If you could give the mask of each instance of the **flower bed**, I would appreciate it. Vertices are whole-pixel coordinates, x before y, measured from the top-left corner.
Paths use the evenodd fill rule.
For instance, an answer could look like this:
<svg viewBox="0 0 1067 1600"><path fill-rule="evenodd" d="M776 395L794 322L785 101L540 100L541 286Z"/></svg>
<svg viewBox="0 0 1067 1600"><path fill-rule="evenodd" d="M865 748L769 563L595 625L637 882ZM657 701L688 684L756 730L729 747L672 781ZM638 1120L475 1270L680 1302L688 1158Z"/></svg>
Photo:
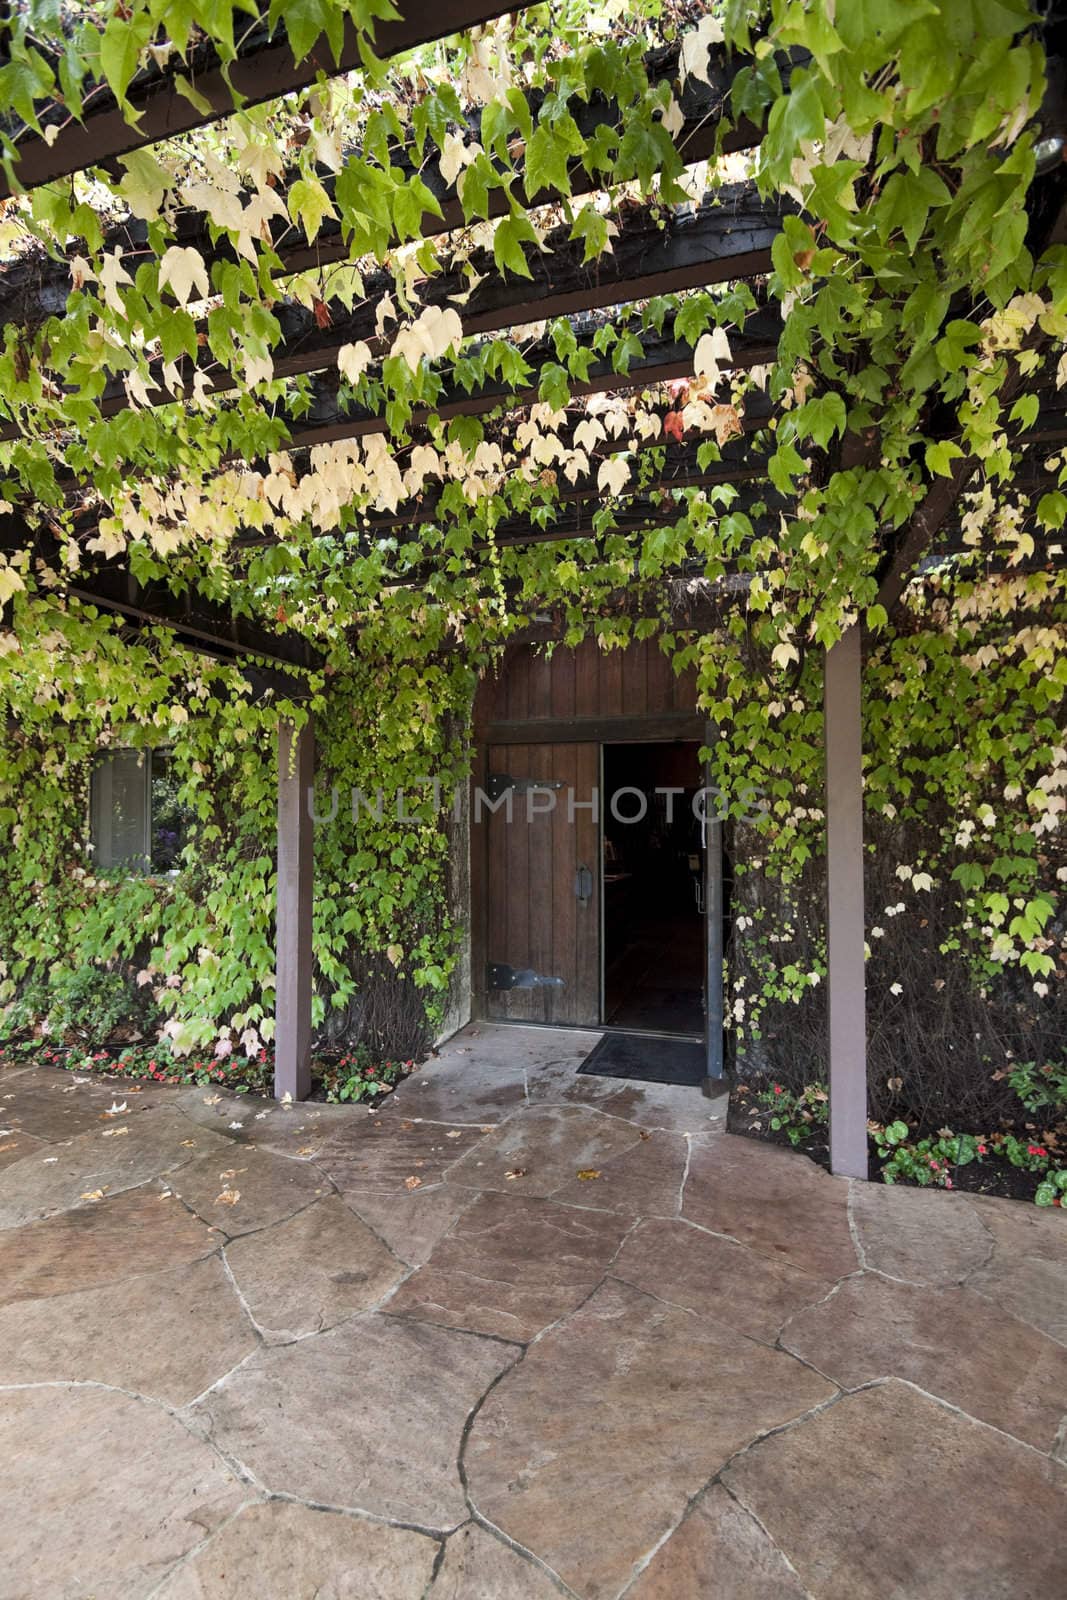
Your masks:
<svg viewBox="0 0 1067 1600"><path fill-rule="evenodd" d="M238 1093L269 1097L273 1095L274 1053L264 1049L252 1056L235 1053L219 1058L208 1056L175 1057L165 1046L141 1044L113 1046L92 1050L36 1039L0 1045L0 1067L33 1064L107 1077L150 1081L162 1084L219 1085ZM414 1061L378 1060L362 1045L343 1052L319 1052L312 1059L313 1100L377 1103L417 1066Z"/></svg>
<svg viewBox="0 0 1067 1600"><path fill-rule="evenodd" d="M904 1115L886 1124L868 1122L871 1174L885 1182L951 1189L1029 1200L1042 1207L1063 1207L1067 1199L1067 1066L1015 1064L994 1075L1009 1082L1019 1101L1019 1118L992 1131L961 1131L948 1126L927 1130ZM731 1100L730 1131L792 1146L829 1167L829 1098L825 1085L814 1081L796 1092L778 1081L755 1086L738 1085Z"/></svg>

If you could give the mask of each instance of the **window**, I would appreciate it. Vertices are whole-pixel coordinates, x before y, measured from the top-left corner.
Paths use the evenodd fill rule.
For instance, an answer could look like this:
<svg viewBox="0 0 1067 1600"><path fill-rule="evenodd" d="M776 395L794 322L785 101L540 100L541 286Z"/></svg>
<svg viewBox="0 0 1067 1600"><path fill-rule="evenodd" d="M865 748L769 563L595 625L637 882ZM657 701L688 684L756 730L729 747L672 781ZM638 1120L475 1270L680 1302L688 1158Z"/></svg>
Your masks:
<svg viewBox="0 0 1067 1600"><path fill-rule="evenodd" d="M102 870L124 869L128 873L164 873L178 869L190 814L180 803L167 751L121 750L100 759L93 771L91 783L91 834L94 864Z"/></svg>

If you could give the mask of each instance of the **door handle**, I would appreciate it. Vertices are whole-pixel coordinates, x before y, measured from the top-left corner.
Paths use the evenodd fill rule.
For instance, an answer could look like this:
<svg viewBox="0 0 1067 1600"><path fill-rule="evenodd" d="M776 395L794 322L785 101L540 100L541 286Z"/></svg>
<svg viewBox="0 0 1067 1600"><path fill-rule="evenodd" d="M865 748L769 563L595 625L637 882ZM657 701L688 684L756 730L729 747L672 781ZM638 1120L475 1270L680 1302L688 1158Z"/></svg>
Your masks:
<svg viewBox="0 0 1067 1600"><path fill-rule="evenodd" d="M586 865L579 865L575 875L575 894L579 904L584 905L588 904L592 897L594 884L592 871Z"/></svg>

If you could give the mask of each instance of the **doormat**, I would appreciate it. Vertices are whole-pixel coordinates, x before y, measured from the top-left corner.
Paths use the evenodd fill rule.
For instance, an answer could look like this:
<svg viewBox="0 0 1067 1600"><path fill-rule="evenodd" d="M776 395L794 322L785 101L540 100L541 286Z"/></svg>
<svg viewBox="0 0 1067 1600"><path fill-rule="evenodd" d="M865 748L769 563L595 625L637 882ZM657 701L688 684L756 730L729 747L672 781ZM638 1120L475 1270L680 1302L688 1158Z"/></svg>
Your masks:
<svg viewBox="0 0 1067 1600"><path fill-rule="evenodd" d="M621 1033L605 1034L578 1069L579 1073L657 1083L699 1087L706 1077L706 1051L703 1043L678 1039L668 1039Z"/></svg>

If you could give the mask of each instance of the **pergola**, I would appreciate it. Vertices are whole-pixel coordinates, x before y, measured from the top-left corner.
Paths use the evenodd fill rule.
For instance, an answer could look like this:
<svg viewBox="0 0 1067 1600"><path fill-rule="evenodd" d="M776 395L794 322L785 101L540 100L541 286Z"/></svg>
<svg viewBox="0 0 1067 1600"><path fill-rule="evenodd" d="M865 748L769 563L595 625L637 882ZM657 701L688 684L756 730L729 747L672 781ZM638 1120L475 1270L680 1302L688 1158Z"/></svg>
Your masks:
<svg viewBox="0 0 1067 1600"><path fill-rule="evenodd" d="M597 351L598 312L665 294L729 283L749 283L754 307L730 336L732 364L740 370L772 362L782 329L780 310L761 288L788 203L763 201L751 182L720 188L712 203L677 210L668 227L645 206L627 212L610 257L586 265L564 228L531 263L531 278L503 278L485 252L472 260L477 282L462 307L463 335L472 338L567 316L589 358L586 379L571 385L572 397L648 387L693 375L693 351L668 322L661 328L637 326L624 370ZM867 1076L865 1015L861 701L863 636L859 622L824 653L830 1124L832 1170L857 1177L867 1176ZM358 71L362 57L350 25L337 61L295 60L281 25L270 32L265 21L245 35L237 62L226 70L206 44L195 61L196 102L183 92L171 67L143 69L128 92L141 120L132 125L107 93L97 96L82 125L66 124L53 138L22 138L12 177L27 191L232 114L238 96L253 105L306 86L321 71ZM282 721L278 742L276 1095L300 1100L310 1088L313 858L312 821L305 799L314 771L314 732L310 718L298 729ZM256 686L298 695L301 669L315 668L319 658L305 638L263 627L194 591L138 582L124 558L99 561L64 592L136 626L163 624L184 644L245 666ZM337 352L358 340L382 357L377 314L389 285L370 276L360 305L330 304L319 318L297 303L282 305L283 341L273 354L277 378L311 375L310 403L280 420L289 451L388 431L384 416L345 403L338 394ZM741 435L723 445L720 460L701 468L694 435L667 450L663 470L620 502L615 529L638 532L672 514L661 493L731 483L776 521L780 500L766 482L766 431L776 412L770 401L753 396L746 407ZM883 541L877 600L893 620L907 585L925 557L957 550L957 506L978 465L964 454L945 476L931 477L907 525ZM688 77L675 141L688 163L758 145L764 130L742 120L722 134L720 124L734 78L752 61L719 52L705 81ZM404 0L404 18L378 26L375 51L384 59L523 7L489 0ZM63 309L69 289L70 262L33 256L0 270L0 321L31 324ZM540 375L555 357L543 338L525 350L531 380L518 387L496 380L469 392L452 382L411 422L520 409L537 399ZM496 543L511 546L597 537L592 514L601 493L593 467L563 491L555 519L516 518L497 529ZM1044 364L1009 381L1039 398L1038 415L1028 434L1034 485L1042 481L1041 457L1067 436L1062 401ZM1032 252L1067 242L1062 167L1032 187ZM349 256L341 226L327 218L313 244L290 233L277 241L280 276ZM364 513L346 548L434 520L432 493L389 512ZM465 223L456 189L433 158L420 175L441 209L423 218L424 233L445 237ZM0 520L0 550L54 563L56 536L13 512ZM234 254L224 239L216 245L205 214L187 208L178 216L175 239L196 248L207 264ZM132 218L107 229L103 247L132 269L152 251L146 228ZM875 429L837 441L832 468L877 464L881 441ZM617 106L598 95L573 107L583 131L617 119ZM469 280L448 266L432 279L424 303L443 307ZM651 79L678 80L678 49L664 49L647 62ZM113 415L130 403L124 386L112 379L99 402L102 416ZM240 381L203 357L211 390L221 394ZM258 547L272 536L252 530L234 548ZM18 437L18 423L0 424L0 441ZM546 190L524 198L532 206L556 197ZM594 182L582 173L574 192L591 192ZM175 404L162 386L151 403ZM191 379L193 363L185 355L178 368Z"/></svg>

